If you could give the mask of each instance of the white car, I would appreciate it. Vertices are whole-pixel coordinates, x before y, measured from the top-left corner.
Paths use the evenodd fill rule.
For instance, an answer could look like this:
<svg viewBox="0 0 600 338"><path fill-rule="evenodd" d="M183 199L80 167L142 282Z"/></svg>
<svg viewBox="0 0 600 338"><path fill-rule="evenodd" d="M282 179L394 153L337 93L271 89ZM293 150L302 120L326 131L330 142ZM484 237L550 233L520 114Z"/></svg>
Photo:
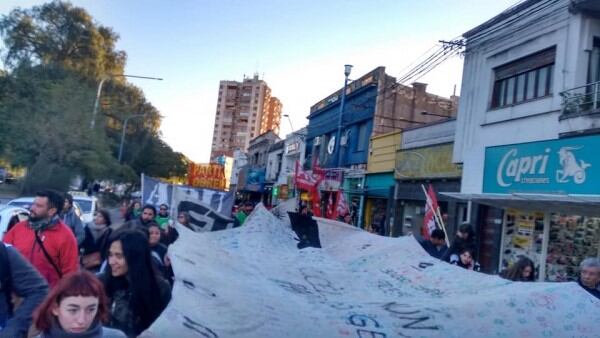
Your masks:
<svg viewBox="0 0 600 338"><path fill-rule="evenodd" d="M21 198L14 199L10 201L5 205L15 207L20 207L24 209L29 210L34 201L35 197L19 197ZM74 200L73 207L76 215L83 221L82 214L83 214L80 205L76 202Z"/></svg>
<svg viewBox="0 0 600 338"><path fill-rule="evenodd" d="M93 220L95 212L99 209L98 204L98 200L96 197L87 195L87 193L83 192L73 191L68 192L73 197L74 203L77 203L81 209L81 217L84 224L94 221Z"/></svg>
<svg viewBox="0 0 600 338"><path fill-rule="evenodd" d="M29 216L29 211L21 207L7 206L0 209L0 239L1 241L5 233L9 230L9 226L11 227L15 224L21 221L27 220Z"/></svg>

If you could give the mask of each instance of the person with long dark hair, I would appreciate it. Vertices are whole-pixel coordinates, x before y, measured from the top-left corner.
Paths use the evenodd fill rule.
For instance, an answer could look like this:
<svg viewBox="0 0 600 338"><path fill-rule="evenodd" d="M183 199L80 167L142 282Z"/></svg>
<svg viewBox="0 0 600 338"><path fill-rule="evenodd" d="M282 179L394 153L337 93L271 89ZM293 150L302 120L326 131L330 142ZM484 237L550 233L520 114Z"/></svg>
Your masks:
<svg viewBox="0 0 600 338"><path fill-rule="evenodd" d="M92 274L86 271L80 271L68 275L59 281L36 310L34 316L34 326L42 333L37 337L44 338L125 338L125 334L118 330L103 327L102 322L108 319L109 312L102 283Z"/></svg>
<svg viewBox="0 0 600 338"><path fill-rule="evenodd" d="M138 335L152 324L166 307L171 297L170 284L162 278L152 262L148 236L139 230L116 231L110 240L107 271L100 275L100 279L103 281L110 304L111 311L110 315L109 326L123 330L130 338Z"/></svg>
<svg viewBox="0 0 600 338"><path fill-rule="evenodd" d="M94 272L97 272L103 261L107 259L109 239L112 232L110 215L108 211L103 209L97 211L94 217L94 220L86 225L84 229L85 235L84 239L80 246L81 259L81 263L84 268Z"/></svg>
<svg viewBox="0 0 600 338"><path fill-rule="evenodd" d="M442 260L449 262L452 264L456 263L459 259L459 254L462 249L467 247L474 248L475 244L475 233L472 226L468 223L464 223L459 226L456 236L452 242L450 246L441 259Z"/></svg>
<svg viewBox="0 0 600 338"><path fill-rule="evenodd" d="M458 260L450 263L456 265L465 269L480 272L481 268L480 264L474 259L474 254L475 250L471 247L464 247L459 251Z"/></svg>
<svg viewBox="0 0 600 338"><path fill-rule="evenodd" d="M534 264L532 260L525 256L521 256L518 260L503 271L501 272L500 277L513 281L530 282L535 280L535 268Z"/></svg>

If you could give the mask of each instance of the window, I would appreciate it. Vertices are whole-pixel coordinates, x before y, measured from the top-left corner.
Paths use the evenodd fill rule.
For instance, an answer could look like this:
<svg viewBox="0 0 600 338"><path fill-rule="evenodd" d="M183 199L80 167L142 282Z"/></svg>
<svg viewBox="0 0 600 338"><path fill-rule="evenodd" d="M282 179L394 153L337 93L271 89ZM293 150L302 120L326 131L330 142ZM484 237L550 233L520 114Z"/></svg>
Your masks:
<svg viewBox="0 0 600 338"><path fill-rule="evenodd" d="M356 151L363 151L367 149L369 141L367 133L367 123L364 123L359 126L358 135L358 139L356 147Z"/></svg>
<svg viewBox="0 0 600 338"><path fill-rule="evenodd" d="M494 69L495 79L492 96L491 108L498 108L522 103L526 101L550 95L552 94L554 59L555 61L555 47L551 48L517 60Z"/></svg>

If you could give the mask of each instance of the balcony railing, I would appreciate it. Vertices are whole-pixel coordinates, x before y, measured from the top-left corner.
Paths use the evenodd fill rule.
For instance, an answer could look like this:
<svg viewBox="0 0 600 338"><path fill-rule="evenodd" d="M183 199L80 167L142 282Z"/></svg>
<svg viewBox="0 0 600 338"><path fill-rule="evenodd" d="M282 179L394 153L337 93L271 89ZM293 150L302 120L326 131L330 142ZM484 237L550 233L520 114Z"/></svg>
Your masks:
<svg viewBox="0 0 600 338"><path fill-rule="evenodd" d="M600 81L591 83L564 91L560 95L562 98L562 113L565 115L600 111Z"/></svg>

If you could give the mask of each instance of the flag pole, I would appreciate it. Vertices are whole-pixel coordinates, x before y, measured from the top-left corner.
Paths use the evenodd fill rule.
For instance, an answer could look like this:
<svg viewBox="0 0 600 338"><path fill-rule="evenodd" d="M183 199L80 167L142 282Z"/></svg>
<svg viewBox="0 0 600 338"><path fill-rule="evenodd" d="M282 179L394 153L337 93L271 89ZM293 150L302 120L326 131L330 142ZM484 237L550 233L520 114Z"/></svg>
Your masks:
<svg viewBox="0 0 600 338"><path fill-rule="evenodd" d="M445 225L442 218L440 213L439 206L438 207L435 211L434 209L434 215L438 218L441 227L444 232L445 236L445 240L447 247L450 247L448 236L448 234L446 230Z"/></svg>
<svg viewBox="0 0 600 338"><path fill-rule="evenodd" d="M434 218L437 224L439 224L445 235L445 241L448 248L450 246L447 232L446 231L445 226L439 214L439 207L434 209L426 189L422 183L421 186L426 198L426 202L429 207L433 212Z"/></svg>

